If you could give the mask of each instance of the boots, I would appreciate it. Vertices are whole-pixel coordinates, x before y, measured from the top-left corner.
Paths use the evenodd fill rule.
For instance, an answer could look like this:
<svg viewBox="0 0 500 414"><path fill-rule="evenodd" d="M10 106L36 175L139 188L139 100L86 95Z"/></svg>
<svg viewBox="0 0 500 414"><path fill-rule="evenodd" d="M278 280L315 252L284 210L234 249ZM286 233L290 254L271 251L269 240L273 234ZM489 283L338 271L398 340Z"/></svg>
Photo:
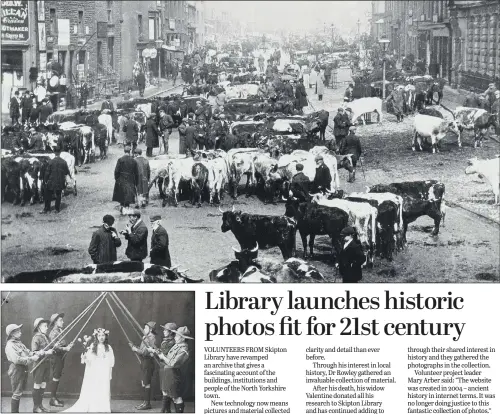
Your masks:
<svg viewBox="0 0 500 414"><path fill-rule="evenodd" d="M44 411L40 406L41 404L41 400L40 398L41 394L40 389L33 389L32 393L33 403L33 412L36 413L43 413Z"/></svg>
<svg viewBox="0 0 500 414"><path fill-rule="evenodd" d="M49 404L51 406L59 407L63 407L64 405L64 403L57 398L56 395L59 384L59 381L52 381L51 388L51 398Z"/></svg>
<svg viewBox="0 0 500 414"><path fill-rule="evenodd" d="M183 413L184 411L184 404L183 402L179 404L174 403L175 411L177 413Z"/></svg>
<svg viewBox="0 0 500 414"><path fill-rule="evenodd" d="M19 410L20 400L17 400L13 398L11 400L11 412L14 413L19 413Z"/></svg>
<svg viewBox="0 0 500 414"><path fill-rule="evenodd" d="M162 403L162 413L171 413L171 404L172 400L171 398L167 396L163 396Z"/></svg>
<svg viewBox="0 0 500 414"><path fill-rule="evenodd" d="M43 402L44 394L45 389L40 389L39 392L40 392L39 397L39 408L44 412L50 412L50 410L43 406Z"/></svg>
<svg viewBox="0 0 500 414"><path fill-rule="evenodd" d="M139 410L146 404L146 402L144 399L139 405L135 407L138 411ZM143 396L145 392L144 387L143 386Z"/></svg>
<svg viewBox="0 0 500 414"><path fill-rule="evenodd" d="M150 403L151 389L152 388L148 388L144 387L144 402L138 407L136 407L138 411L139 410L149 410L152 408Z"/></svg>

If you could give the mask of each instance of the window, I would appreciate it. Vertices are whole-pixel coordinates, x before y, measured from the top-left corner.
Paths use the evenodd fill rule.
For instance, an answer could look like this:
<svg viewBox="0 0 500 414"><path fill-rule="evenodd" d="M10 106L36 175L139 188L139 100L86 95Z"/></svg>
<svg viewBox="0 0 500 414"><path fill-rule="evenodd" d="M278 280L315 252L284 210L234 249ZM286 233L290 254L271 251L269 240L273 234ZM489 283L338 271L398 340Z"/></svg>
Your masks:
<svg viewBox="0 0 500 414"><path fill-rule="evenodd" d="M138 31L140 37L143 33L143 20L142 18L143 16L139 14L138 17Z"/></svg>
<svg viewBox="0 0 500 414"><path fill-rule="evenodd" d="M83 35L84 33L84 22L83 15L84 15L83 11L79 11L78 14L78 34Z"/></svg>
<svg viewBox="0 0 500 414"><path fill-rule="evenodd" d="M51 35L57 33L57 26L56 9L50 9L49 14L49 32Z"/></svg>
<svg viewBox="0 0 500 414"><path fill-rule="evenodd" d="M108 59L109 67L113 69L114 69L114 37L108 37Z"/></svg>
<svg viewBox="0 0 500 414"><path fill-rule="evenodd" d="M108 23L112 23L112 8L113 4L112 0L108 0L107 3L107 19Z"/></svg>
<svg viewBox="0 0 500 414"><path fill-rule="evenodd" d="M155 18L151 18L150 16L149 21L149 40L154 40L155 38Z"/></svg>
<svg viewBox="0 0 500 414"><path fill-rule="evenodd" d="M102 43L103 42L99 41L97 43L97 73L101 75L103 62L102 49Z"/></svg>

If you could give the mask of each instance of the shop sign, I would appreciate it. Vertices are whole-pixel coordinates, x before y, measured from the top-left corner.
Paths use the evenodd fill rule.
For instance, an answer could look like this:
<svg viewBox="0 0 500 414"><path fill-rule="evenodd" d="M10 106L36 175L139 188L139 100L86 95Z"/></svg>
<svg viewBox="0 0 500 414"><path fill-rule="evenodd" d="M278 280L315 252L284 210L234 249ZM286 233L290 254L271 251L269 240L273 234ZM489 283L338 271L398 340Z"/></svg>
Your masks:
<svg viewBox="0 0 500 414"><path fill-rule="evenodd" d="M171 30L175 30L175 19L169 19L169 29Z"/></svg>
<svg viewBox="0 0 500 414"><path fill-rule="evenodd" d="M46 49L46 34L45 23L43 22L39 22L38 25L39 46L39 48L40 51L45 51Z"/></svg>
<svg viewBox="0 0 500 414"><path fill-rule="evenodd" d="M43 0L37 0L38 19L38 21L45 21L45 1Z"/></svg>
<svg viewBox="0 0 500 414"><path fill-rule="evenodd" d="M2 0L1 3L1 37L2 41L29 41L29 15L28 8L29 0L22 0L12 1Z"/></svg>

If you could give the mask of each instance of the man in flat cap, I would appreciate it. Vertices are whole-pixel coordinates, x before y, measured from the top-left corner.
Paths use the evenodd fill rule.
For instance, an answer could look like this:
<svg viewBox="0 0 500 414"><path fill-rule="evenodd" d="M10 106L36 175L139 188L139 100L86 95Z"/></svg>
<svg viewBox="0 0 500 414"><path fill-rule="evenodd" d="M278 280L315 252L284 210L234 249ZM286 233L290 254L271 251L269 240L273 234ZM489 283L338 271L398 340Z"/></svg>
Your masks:
<svg viewBox="0 0 500 414"><path fill-rule="evenodd" d="M357 161L361 156L362 152L361 144L359 139L356 135L356 126L349 126L349 134L341 143L339 150L340 154L343 155L352 154L353 172L349 174L348 182L355 182L355 176Z"/></svg>
<svg viewBox="0 0 500 414"><path fill-rule="evenodd" d="M19 413L20 399L27 385L28 371L28 365L39 360L40 356L38 353L32 354L26 346L21 341L22 334L21 329L23 325L9 324L6 328L7 341L5 348L5 352L7 359L10 363L8 371L8 375L10 378L12 391L11 406L11 413Z"/></svg>
<svg viewBox="0 0 500 414"><path fill-rule="evenodd" d="M149 162L147 159L142 156L142 151L139 147L134 150L135 156L135 160L138 166L137 200L136 208L142 207L143 209L149 202L149 183L151 172Z"/></svg>
<svg viewBox="0 0 500 414"><path fill-rule="evenodd" d="M174 127L174 121L171 115L164 111L165 110L160 110L160 117L159 128L161 139L160 145L160 149L159 153L161 154L161 148L163 143L164 154L169 154L169 138L172 132L172 128Z"/></svg>
<svg viewBox="0 0 500 414"><path fill-rule="evenodd" d="M148 410L152 408L150 403L151 395L151 380L153 376L155 364L154 355L149 349L156 349L156 322L150 321L144 325L144 334L139 349L130 342L128 343L133 352L139 355L141 360L141 365L142 377L141 381L143 389L144 400L140 405L135 408L138 410Z"/></svg>
<svg viewBox="0 0 500 414"><path fill-rule="evenodd" d="M106 109L113 113L114 109L114 105L111 100L111 95L107 94L105 98L106 98L104 102L102 103L101 108L101 112Z"/></svg>
<svg viewBox="0 0 500 414"><path fill-rule="evenodd" d="M57 398L57 391L64 366L64 361L66 353L72 349L74 343L67 344L65 340L61 338L64 326L64 313L56 313L51 315L49 329L52 328L48 337L50 342L53 343L53 348L54 354L51 361L52 371L52 382L50 387L51 397L49 404L50 406L63 407L64 403Z"/></svg>
<svg viewBox="0 0 500 414"><path fill-rule="evenodd" d="M125 146L131 146L133 151L137 146L137 141L138 143L140 129L138 123L129 114L127 120L123 126L123 131L125 134Z"/></svg>
<svg viewBox="0 0 500 414"><path fill-rule="evenodd" d="M315 158L316 166L316 170L315 177L313 183L313 192L316 193L320 192L325 193L326 189L330 189L332 179L330 171L328 167L324 163L323 155L319 154Z"/></svg>
<svg viewBox="0 0 500 414"><path fill-rule="evenodd" d="M113 262L117 261L117 248L121 246L121 241L116 230L113 226L115 220L113 216L107 214L103 218L103 224L93 234L88 250L88 252L94 264L99 264Z"/></svg>
<svg viewBox="0 0 500 414"><path fill-rule="evenodd" d="M47 383L50 378L50 372L51 368L50 359L43 360L33 372L34 388L32 392L34 406L33 408L33 412L38 413L49 412L43 405L43 397ZM31 347L32 353L37 353L42 356L49 356L53 354L53 351L49 345L49 340L47 336L49 321L41 317L34 320L34 334L32 340Z"/></svg>
<svg viewBox="0 0 500 414"><path fill-rule="evenodd" d="M347 227L342 230L340 234L343 244L340 254L339 254L337 266L342 277L343 283L358 283L362 278L362 266L366 259L361 245L355 237L357 233L353 227Z"/></svg>
<svg viewBox="0 0 500 414"><path fill-rule="evenodd" d="M128 244L125 253L129 260L142 262L147 256L147 244L148 230L141 218L141 212L137 209L135 209L129 213L129 222L123 232L125 239L128 240Z"/></svg>
<svg viewBox="0 0 500 414"><path fill-rule="evenodd" d="M112 201L120 203L120 213L125 214L123 209L127 207L128 208L130 204L135 204L136 194L136 186L138 183L139 172L138 171L138 165L135 160L131 156L131 147L127 144L124 148L125 155L118 159L114 173L115 183Z"/></svg>
<svg viewBox="0 0 500 414"><path fill-rule="evenodd" d="M306 202L309 198L309 194L311 183L310 179L303 173L304 166L300 163L297 163L296 166L297 173L293 176L290 188L291 196L297 198L301 202Z"/></svg>
<svg viewBox="0 0 500 414"><path fill-rule="evenodd" d="M348 130L350 125L350 121L349 117L342 107L339 107L337 115L334 118L334 132L336 148L338 149L345 138L348 134Z"/></svg>
<svg viewBox="0 0 500 414"><path fill-rule="evenodd" d="M175 334L175 344L170 350L167 355L159 354L159 358L165 363L164 372L164 381L162 385L162 389L163 395L173 400L176 413L184 413L184 405L181 388L183 377L182 379L181 368L188 362L190 355L189 347L186 341L189 339L193 339L188 328L184 326L174 330Z"/></svg>
<svg viewBox="0 0 500 414"><path fill-rule="evenodd" d="M161 224L161 215L155 215L150 217L153 232L151 240L150 263L157 265L165 266L171 268L171 262L169 250L168 246L169 242L168 234L165 228Z"/></svg>
<svg viewBox="0 0 500 414"><path fill-rule="evenodd" d="M164 337L160 347L160 352L163 356L167 356L170 350L175 344L175 332L177 329L177 324L171 322L164 325L160 325L163 329L163 333ZM161 363L160 378L161 387L163 396L162 403L162 413L171 413L171 405L172 399L168 395L166 389L168 378L168 374L169 373L165 374L166 365L164 361L160 358ZM150 351L154 351L151 348Z"/></svg>

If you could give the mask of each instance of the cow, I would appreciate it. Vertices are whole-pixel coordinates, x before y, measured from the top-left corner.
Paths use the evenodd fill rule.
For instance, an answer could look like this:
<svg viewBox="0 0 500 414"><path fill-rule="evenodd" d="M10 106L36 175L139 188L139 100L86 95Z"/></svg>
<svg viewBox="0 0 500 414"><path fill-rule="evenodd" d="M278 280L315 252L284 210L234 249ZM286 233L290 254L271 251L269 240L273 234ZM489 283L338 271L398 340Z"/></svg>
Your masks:
<svg viewBox="0 0 500 414"><path fill-rule="evenodd" d="M399 249L403 247L402 239L401 235L403 230L403 215L402 211L403 205L403 198L391 193L350 193L345 199L352 201L368 201L373 207L377 208L377 231L376 250L377 254L391 261L396 247Z"/></svg>
<svg viewBox="0 0 500 414"><path fill-rule="evenodd" d="M442 113L437 109L432 107L428 107L430 108L424 108L420 110L419 111L418 113L422 115L427 115L439 118L444 119L444 117Z"/></svg>
<svg viewBox="0 0 500 414"><path fill-rule="evenodd" d="M205 165L201 162L193 163L192 170L191 184L192 194L192 203L193 205L197 199L197 207L201 207L202 195L205 188L208 182L209 171Z"/></svg>
<svg viewBox="0 0 500 414"><path fill-rule="evenodd" d="M166 179L164 182L164 186L166 183L165 195L172 197L174 205L177 206L178 204L178 198L180 190L180 186L182 181L191 183L191 180L193 176L193 166L194 162L193 158L172 159L169 163L168 166L168 182ZM164 207L167 203L167 199L164 199L162 204Z"/></svg>
<svg viewBox="0 0 500 414"><path fill-rule="evenodd" d="M254 171L257 188L263 189L264 193L264 199L265 203L274 201L275 186L271 184L277 180L273 180L273 175L276 175L279 179L279 174L277 174L277 161L273 158L266 154L257 154L253 159Z"/></svg>
<svg viewBox="0 0 500 414"><path fill-rule="evenodd" d="M366 253L366 262L368 266L372 266L376 245L377 213L377 209L373 207L367 202L356 202L343 199L330 199L320 194L313 196L312 202L325 207L335 207L342 210L348 214L348 225L355 228L359 239Z"/></svg>
<svg viewBox="0 0 500 414"><path fill-rule="evenodd" d="M263 248L274 247L279 247L283 257L286 260L292 256L295 246L296 223L290 218L283 216L256 215L234 211L234 205L232 210L224 212L219 208L223 215L221 229L224 233L231 230L239 243L242 249L254 248L257 243Z"/></svg>
<svg viewBox="0 0 500 414"><path fill-rule="evenodd" d="M234 199L236 199L238 194L237 193L238 186L243 175L247 175L247 180L245 188L245 192L247 193L247 198L250 194L248 193L249 187L253 188L255 181L255 172L253 160L255 156L261 153L261 150L254 148L245 148L241 149L232 149L227 152L227 158L230 170L229 179L230 190Z"/></svg>
<svg viewBox="0 0 500 414"><path fill-rule="evenodd" d="M438 142L444 138L448 132L452 132L456 134L458 138L458 146L461 147L460 132L456 120L449 121L436 117L427 115L417 114L414 119L414 135L412 138L412 150L415 151L415 142L417 142L421 152L422 150L422 138L425 140L430 138L433 153L439 152Z"/></svg>
<svg viewBox="0 0 500 414"><path fill-rule="evenodd" d="M500 159L496 158L487 160L479 160L475 158L468 160L468 165L465 171L466 175L477 173L484 177L491 186L494 196L494 204L499 206L500 184Z"/></svg>
<svg viewBox="0 0 500 414"><path fill-rule="evenodd" d="M362 117L363 125L366 125L365 119L361 116L367 113L377 112L378 116L378 122L381 123L383 118L382 111L382 99L375 97L364 97L366 98L361 98L348 103L345 105L345 109L351 113L351 123L356 124L359 117Z"/></svg>
<svg viewBox="0 0 500 414"><path fill-rule="evenodd" d="M98 116L98 124L104 125L106 129L107 137L107 145L105 146L108 146L112 139L113 135L113 122L112 117L108 110L104 110L103 113Z"/></svg>
<svg viewBox="0 0 500 414"><path fill-rule="evenodd" d="M481 147L483 139L486 133L491 126L498 127L498 121L496 114L490 114L485 109L462 107L457 107L453 113L458 123L458 127L460 134L460 138L464 130L474 130L474 148Z"/></svg>
<svg viewBox="0 0 500 414"><path fill-rule="evenodd" d="M443 97L443 92L444 86L446 82L444 78L439 78L438 80L433 82L429 87L426 93L426 105L432 105L432 104L434 100L434 94L437 93L438 95L438 99L435 103L439 105Z"/></svg>
<svg viewBox="0 0 500 414"><path fill-rule="evenodd" d="M223 197L223 193L229 181L229 167L226 155L221 154L221 155L209 160L206 164L209 172L208 179L208 185L210 196L210 204L213 205L215 198L220 203Z"/></svg>
<svg viewBox="0 0 500 414"><path fill-rule="evenodd" d="M307 248L307 236L310 236L309 243L309 247L310 257L313 257L314 240L316 235L327 235L331 238L332 246L332 252L337 256L340 251L340 231L347 226L349 215L342 210L334 207L327 207L308 202L304 203L300 203L297 199L290 198L286 201L285 214L288 217L292 217L296 220L298 229L303 245L303 255L304 259L308 257Z"/></svg>
<svg viewBox="0 0 500 414"><path fill-rule="evenodd" d="M30 200L30 204L33 205L38 194L40 188L38 184L39 176L40 164L37 158L33 157L18 157L14 159L20 165L20 186L21 192L20 196L21 200L21 206L25 205L26 198L29 193L31 195Z"/></svg>
<svg viewBox="0 0 500 414"><path fill-rule="evenodd" d="M13 193L14 197L13 203L18 205L21 201L21 167L19 163L15 161L12 157L6 157L1 160L1 175L2 197L2 202L4 201L7 194Z"/></svg>
<svg viewBox="0 0 500 414"><path fill-rule="evenodd" d="M439 232L439 228L442 220L444 226L446 207L444 198L445 190L445 185L437 180L428 180L424 181L403 182L387 184L378 184L367 188L369 193L392 193L403 197L403 242L406 243L406 236L408 225L420 217L426 215L430 217L434 220L434 228L431 235L436 236Z"/></svg>
<svg viewBox="0 0 500 414"><path fill-rule="evenodd" d="M308 151L314 156L319 155L331 155L336 157L337 163L337 170L344 169L350 172L353 172L353 167L352 154L340 155L335 154L334 152L329 150L326 146L315 146ZM338 178L338 173L337 176ZM338 183L337 186L338 188Z"/></svg>
<svg viewBox="0 0 500 414"><path fill-rule="evenodd" d="M67 176L66 183L70 185L72 189L74 196L77 196L77 189L76 170L75 157L68 152L62 151L59 156L67 163L70 174ZM49 160L54 158L56 154L51 153L47 154L31 154L40 162L38 178L38 183L36 187L40 190L40 200L44 195L43 187L45 169L47 165Z"/></svg>

